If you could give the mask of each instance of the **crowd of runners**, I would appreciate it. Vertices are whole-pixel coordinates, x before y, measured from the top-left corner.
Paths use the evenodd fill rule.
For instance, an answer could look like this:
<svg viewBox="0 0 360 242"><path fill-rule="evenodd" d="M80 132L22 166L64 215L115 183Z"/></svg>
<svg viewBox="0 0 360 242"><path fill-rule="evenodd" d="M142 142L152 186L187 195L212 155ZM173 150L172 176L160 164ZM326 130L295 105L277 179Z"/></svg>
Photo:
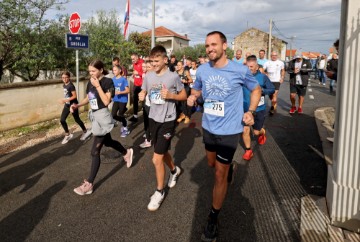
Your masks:
<svg viewBox="0 0 360 242"><path fill-rule="evenodd" d="M226 196L228 185L232 183L237 164L233 159L241 137L243 140L245 152L242 158L248 161L254 156L251 147L251 133L256 136L258 144L264 145L266 141L266 132L263 126L266 116L266 95L271 101L270 116L276 113L279 88L285 77L285 67L283 62L279 60L277 52L272 52L270 61L265 58L265 50L260 50L257 56L249 52L243 59L241 50L237 51L232 61L226 57L227 40L224 34L217 30L208 34L205 41L206 57L200 56L198 60L187 58L177 61L174 55L168 58L166 49L160 45L153 48L147 57L142 59L136 54L132 54L134 88L130 89L127 79L127 70L120 63L120 58L114 58L112 73L108 73L102 61L96 59L87 66L91 78L86 87L86 97L78 102L75 88L70 79L70 73L64 71L63 76L65 98L60 100L64 107L61 116L61 121L65 134L62 144L66 144L72 137L66 124L66 119L70 112L83 131L80 140L88 139L91 133L94 137L91 152L91 165L89 177L73 191L80 196L92 194L94 181L101 164L100 153L103 145L111 147L120 152L129 169L131 167L134 153L132 148L125 149L117 139L113 139L110 133L114 127L119 126L119 137L126 137L131 132L125 114L127 110L128 94L132 91L133 101L133 115L128 121L139 122L138 115L139 107L143 107L144 142L140 144L141 149L153 146L152 162L155 168L156 187L146 208L151 211L157 211L164 200L166 186L171 189L175 186L183 170L175 163L169 152L177 123L189 123L194 112L202 111L203 141L208 164L214 171L214 184L212 192L212 203L201 240L206 241L214 241L218 234L218 216ZM290 98L292 105L289 113L301 113L311 64L299 56L295 56L294 60L290 62L288 70L290 77ZM87 130L79 117L78 108L90 104L89 118L91 122L91 129ZM166 182L165 163L169 170L169 177ZM299 106L295 104L296 94L299 98Z"/></svg>

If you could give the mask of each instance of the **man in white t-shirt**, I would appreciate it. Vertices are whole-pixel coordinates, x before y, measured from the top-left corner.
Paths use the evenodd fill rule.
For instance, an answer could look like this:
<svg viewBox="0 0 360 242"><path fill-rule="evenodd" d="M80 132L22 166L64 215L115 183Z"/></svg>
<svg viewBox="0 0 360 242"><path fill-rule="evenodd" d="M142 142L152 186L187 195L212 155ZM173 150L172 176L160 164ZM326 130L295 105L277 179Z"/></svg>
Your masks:
<svg viewBox="0 0 360 242"><path fill-rule="evenodd" d="M284 64L282 61L278 60L278 54L276 51L272 51L274 52L271 52L271 60L267 61L264 65L263 67L265 72L266 73L273 84L275 88L275 93L271 95L270 96L271 101L272 103L271 107L270 112L271 115L275 113L277 105L277 96L279 91L280 85L284 80L285 72Z"/></svg>

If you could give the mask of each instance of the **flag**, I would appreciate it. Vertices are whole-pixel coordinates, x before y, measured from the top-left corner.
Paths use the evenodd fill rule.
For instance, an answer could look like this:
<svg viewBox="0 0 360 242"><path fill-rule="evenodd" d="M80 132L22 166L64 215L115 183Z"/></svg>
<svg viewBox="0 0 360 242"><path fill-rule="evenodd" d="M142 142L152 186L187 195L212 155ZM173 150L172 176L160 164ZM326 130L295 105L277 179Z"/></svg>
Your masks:
<svg viewBox="0 0 360 242"><path fill-rule="evenodd" d="M129 20L130 6L130 0L127 0L125 11L124 22L124 38L127 39L128 31Z"/></svg>

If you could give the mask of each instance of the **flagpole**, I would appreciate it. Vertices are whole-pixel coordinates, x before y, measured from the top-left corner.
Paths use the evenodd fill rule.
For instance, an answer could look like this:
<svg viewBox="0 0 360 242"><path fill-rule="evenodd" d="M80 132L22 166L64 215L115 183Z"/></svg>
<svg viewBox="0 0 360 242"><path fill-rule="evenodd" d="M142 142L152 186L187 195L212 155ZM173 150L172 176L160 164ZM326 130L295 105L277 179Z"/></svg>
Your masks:
<svg viewBox="0 0 360 242"><path fill-rule="evenodd" d="M151 43L151 47L152 49L155 45L155 0L153 0L152 3L152 28Z"/></svg>

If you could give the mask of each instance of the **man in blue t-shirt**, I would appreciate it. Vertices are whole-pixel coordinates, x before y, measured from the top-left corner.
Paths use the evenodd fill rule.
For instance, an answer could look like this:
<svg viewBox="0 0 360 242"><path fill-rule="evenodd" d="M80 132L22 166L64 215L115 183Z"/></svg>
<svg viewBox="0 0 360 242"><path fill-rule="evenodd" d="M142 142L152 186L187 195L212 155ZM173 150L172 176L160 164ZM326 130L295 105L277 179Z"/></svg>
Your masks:
<svg viewBox="0 0 360 242"><path fill-rule="evenodd" d="M212 208L208 218L208 223L202 235L202 240L207 241L216 239L217 235L217 218L226 195L228 184L232 182L232 175L236 163L232 161L236 149L239 142L240 134L243 130L243 125L254 125L254 120L253 113L254 113L261 95L261 90L257 82L249 70L245 65L240 65L226 58L225 52L227 47L227 41L225 35L217 30L208 34L205 42L206 52L209 58L210 62L202 65L198 68L196 75L196 81L187 102L189 106L193 106L198 98L202 96L204 100L204 112L202 120L203 134L203 139L209 166L215 167L215 182L213 190ZM243 85L252 91L250 107L248 111L244 114L243 107Z"/></svg>
<svg viewBox="0 0 360 242"><path fill-rule="evenodd" d="M263 126L265 119L266 106L265 99L265 95L272 95L275 91L275 87L267 76L259 71L259 66L257 61L258 61L255 55L250 55L252 56L247 57L246 63L252 73L258 82L261 88L262 94L257 108L256 109L256 114L254 118L255 122L253 126L254 134L258 136L258 143L261 145L265 144L266 140L265 130ZM249 161L253 157L253 153L251 147L250 126L245 126L244 129L243 135L242 135L245 147L245 152L242 159ZM250 92L244 85L243 89L244 95L244 111L248 111L250 104Z"/></svg>

